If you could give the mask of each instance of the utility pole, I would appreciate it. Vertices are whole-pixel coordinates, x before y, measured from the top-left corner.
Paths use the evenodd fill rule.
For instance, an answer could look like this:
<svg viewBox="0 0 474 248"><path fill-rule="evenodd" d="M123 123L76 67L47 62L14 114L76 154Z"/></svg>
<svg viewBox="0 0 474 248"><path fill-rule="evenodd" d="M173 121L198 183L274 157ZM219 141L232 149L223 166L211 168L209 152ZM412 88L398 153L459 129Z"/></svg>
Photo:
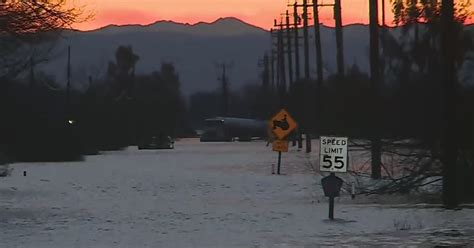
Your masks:
<svg viewBox="0 0 474 248"><path fill-rule="evenodd" d="M286 16L286 25L287 45L287 53L288 59L287 57L288 62L288 66L289 72L288 70L289 78L289 83L290 87L294 82L293 77L293 73L292 54L291 34L290 21L290 17L288 9L286 12L285 18ZM292 146L296 146L296 141L294 138L292 141Z"/></svg>
<svg viewBox="0 0 474 248"><path fill-rule="evenodd" d="M272 29L270 30L271 40L271 45L270 62L270 66L271 84L271 89L272 93L275 88L275 69L274 64L276 60L275 55L276 52L274 48L274 29Z"/></svg>
<svg viewBox="0 0 474 248"><path fill-rule="evenodd" d="M335 0L334 9L335 26L336 38L336 45L337 49L336 53L337 59L337 65L338 73L340 76L344 75L344 66L343 45L343 40L342 21L341 4L341 0ZM368 0L371 1L373 0Z"/></svg>
<svg viewBox="0 0 474 248"><path fill-rule="evenodd" d="M317 71L318 91L320 90L323 80L323 66L321 38L320 31L319 13L318 4L318 0L313 0L313 9L314 29L314 33L316 57L317 65Z"/></svg>
<svg viewBox="0 0 474 248"><path fill-rule="evenodd" d="M310 74L309 55L309 45L308 26L308 10L307 12L308 5L307 0L303 0L303 25L304 45L304 65L305 79L308 80L310 79Z"/></svg>
<svg viewBox="0 0 474 248"><path fill-rule="evenodd" d="M446 208L452 209L458 207L459 203L459 191L457 179L459 171L458 158L458 131L457 119L458 113L457 106L458 93L456 89L456 84L455 53L455 49L454 37L458 37L455 32L454 9L454 0L442 0L441 11L441 48L443 76L444 110L443 140L442 144L444 153L443 156L443 203Z"/></svg>
<svg viewBox="0 0 474 248"><path fill-rule="evenodd" d="M303 5L298 5L296 1L293 6L295 10L294 12L297 13L297 7L303 7L304 39L305 55L305 79L309 79L309 56L308 25L308 14L307 7L313 6L314 23L315 33L316 57L317 63L318 93L320 88L319 84L322 84L323 79L322 58L322 54L320 34L319 25L319 14L318 7L329 6L334 6L334 4L318 4L317 0L313 0L313 4L308 4L307 0L304 0ZM306 135L307 139L306 140L306 152L311 152L311 139L308 133ZM316 112L318 112L319 106L317 106ZM303 146L299 144L299 149ZM295 14L295 21L297 16ZM318 113L315 114L318 116ZM318 100L319 102L319 95Z"/></svg>
<svg viewBox="0 0 474 248"><path fill-rule="evenodd" d="M378 10L378 0L369 0L369 11L370 19L369 17L370 47L370 68L371 76L370 78L372 94L372 104L371 123L372 127L371 144L371 177L374 179L381 179L381 142L380 137L378 115L379 117L379 90L380 78L379 55L379 41Z"/></svg>
<svg viewBox="0 0 474 248"><path fill-rule="evenodd" d="M229 86L227 74L227 70L230 66L231 65L224 63L220 63L222 64L218 64L218 67L222 68L222 75L217 79L220 81L221 85L221 104L222 108L221 113L223 117L225 117L229 115Z"/></svg>
<svg viewBox="0 0 474 248"><path fill-rule="evenodd" d="M321 93L323 81L324 80L323 75L323 61L322 50L320 30L319 11L318 0L313 0L313 9L314 29L315 49L316 53L317 73L316 97L316 105L315 116L316 122L314 127L317 135L321 134L321 116L322 103L321 98L322 94Z"/></svg>
<svg viewBox="0 0 474 248"><path fill-rule="evenodd" d="M229 107L228 106L229 102L227 101L229 100L228 93L228 85L226 71L226 66L227 65L223 64L222 69L222 76L221 80L222 84L222 94L223 100L222 98L223 104L223 116L228 116Z"/></svg>
<svg viewBox="0 0 474 248"><path fill-rule="evenodd" d="M293 80L293 74L292 55L292 50L291 37L290 18L288 10L286 12L286 29L287 43L288 69L289 81L289 85L292 85L294 81Z"/></svg>
<svg viewBox="0 0 474 248"><path fill-rule="evenodd" d="M70 93L71 75L71 48L72 47L68 46L68 53L67 70L67 83L66 102L68 118L70 118Z"/></svg>
<svg viewBox="0 0 474 248"><path fill-rule="evenodd" d="M262 80L260 89L258 94L259 96L259 104L253 109L253 113L256 117L261 118L266 118L268 114L271 110L269 107L271 102L270 81L270 60L269 56L267 52L264 53L263 59L259 59L258 66L263 69L261 75Z"/></svg>
<svg viewBox="0 0 474 248"><path fill-rule="evenodd" d="M302 13L303 21L303 37L304 43L303 41L304 51L304 79L309 81L310 77L309 52L309 46L308 23L308 7L310 6L307 1L309 0L303 0L303 5L299 5L296 1L293 6L295 11L295 24L299 22L296 22L296 21L298 17L296 13L297 13L297 7L303 7L303 15ZM307 153L311 152L311 138L309 133L306 133L306 151ZM299 138L298 137L299 142L298 147L302 149L302 146L301 133L298 134Z"/></svg>
<svg viewBox="0 0 474 248"><path fill-rule="evenodd" d="M382 26L384 27L386 26L385 17L385 0L381 0L382 8Z"/></svg>
<svg viewBox="0 0 474 248"><path fill-rule="evenodd" d="M343 39L342 23L341 4L341 0L335 0L335 4L319 4L317 0L313 0L312 4L307 3L308 0L304 0L302 5L294 4L294 8L299 7L303 7L303 24L305 55L305 75L308 80L309 78L308 36L307 30L308 24L308 13L307 8L312 6L314 11L313 11L315 27L315 39L316 51L318 75L318 80L323 78L322 59L322 53L320 33L319 26L319 12L318 7L323 7L330 6L334 7L334 12L336 40L337 51L336 54L338 73L343 76L344 72Z"/></svg>
<svg viewBox="0 0 474 248"><path fill-rule="evenodd" d="M309 54L309 45L308 24L308 5L307 0L303 0L303 24L304 46L304 50L305 72L305 80L309 80L310 79L310 75ZM306 153L310 153L312 149L311 142L311 138L310 134L306 129L305 137L306 135Z"/></svg>
<svg viewBox="0 0 474 248"><path fill-rule="evenodd" d="M280 44L281 40L280 39L280 30L278 29L272 29L272 54L276 63L276 67L274 68L273 68L275 73L274 88L275 91L278 96L280 102L280 97L279 93L280 85L281 79L280 81L281 76L281 72L280 67L281 69L280 63L281 65ZM274 26L278 28L278 25L276 19L274 21ZM276 39L276 42L273 41L273 39Z"/></svg>
<svg viewBox="0 0 474 248"><path fill-rule="evenodd" d="M294 24L294 29L295 57L295 61L296 81L298 81L301 79L300 74L300 58L299 54L300 50L299 39L300 39L299 34L299 26L301 23L301 19L298 14L298 6L297 1L293 4L293 8L294 14L293 12L294 21L293 26ZM298 149L302 149L303 147L302 132L301 128L297 128L297 137ZM289 4L288 7L292 7Z"/></svg>
<svg viewBox="0 0 474 248"><path fill-rule="evenodd" d="M270 57L270 78L271 84L270 88L271 88L273 92L273 90L275 86L275 75L274 64L275 60L274 56L274 52L272 49Z"/></svg>
<svg viewBox="0 0 474 248"><path fill-rule="evenodd" d="M268 93L270 85L269 86L270 82L270 70L269 66L270 64L269 57L267 53L265 53L263 59L263 64L264 70L263 68L262 83L263 89L266 95Z"/></svg>
<svg viewBox="0 0 474 248"><path fill-rule="evenodd" d="M278 57L278 75L279 73L278 82L278 89L280 102L279 104L281 108L285 107L286 105L286 72L285 68L284 47L283 31L284 25L282 21L282 19L278 25L276 18L274 21L274 26L278 28L278 32L277 36L278 42L277 47L278 53L277 51Z"/></svg>
<svg viewBox="0 0 474 248"><path fill-rule="evenodd" d="M295 73L296 79L296 81L300 80L300 65L299 46L299 38L298 31L299 27L298 27L300 23L300 19L298 15L298 6L296 1L293 6L294 10L294 32L295 52L295 69L296 75Z"/></svg>

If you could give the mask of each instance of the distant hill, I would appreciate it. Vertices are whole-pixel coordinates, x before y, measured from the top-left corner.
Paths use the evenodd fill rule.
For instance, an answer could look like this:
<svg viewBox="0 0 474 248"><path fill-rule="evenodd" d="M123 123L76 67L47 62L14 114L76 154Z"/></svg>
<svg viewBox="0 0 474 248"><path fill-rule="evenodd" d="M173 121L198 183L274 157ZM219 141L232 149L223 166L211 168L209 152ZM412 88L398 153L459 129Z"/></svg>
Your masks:
<svg viewBox="0 0 474 248"><path fill-rule="evenodd" d="M108 26L92 31L67 31L55 49L57 57L48 64L43 65L42 69L48 73L54 75L59 82L65 82L66 46L71 45L72 49L73 85L79 87L86 84L89 74L94 78L103 77L106 71L108 61L114 60L114 52L119 45L132 45L135 53L139 55L140 59L137 65L137 73L146 73L159 69L162 62L172 62L176 67L180 75L183 93L188 95L197 91L212 90L218 87L217 79L218 73L214 62L233 62L233 67L230 71L230 78L231 88L236 89L247 83L260 83L258 61L263 55L265 51L270 51L271 41L269 32L241 21L235 18L221 18L212 23L198 23L193 25L177 23L169 21L161 21L145 26L140 25ZM364 25L349 25L344 27L344 43L346 68L355 63L364 71L369 71L368 54L369 39L368 26ZM326 74L335 72L336 64L336 54L334 29L322 26L321 30L324 61L324 67ZM315 74L313 28L310 27L310 45L311 75Z"/></svg>
<svg viewBox="0 0 474 248"><path fill-rule="evenodd" d="M111 25L89 32L99 32L102 34L107 34L111 35L116 34L134 32L161 32L184 33L199 36L236 36L254 34L260 34L266 31L263 29L244 22L239 19L231 17L227 18L221 18L212 23L200 22L196 24L184 24L171 21L159 21L149 25Z"/></svg>

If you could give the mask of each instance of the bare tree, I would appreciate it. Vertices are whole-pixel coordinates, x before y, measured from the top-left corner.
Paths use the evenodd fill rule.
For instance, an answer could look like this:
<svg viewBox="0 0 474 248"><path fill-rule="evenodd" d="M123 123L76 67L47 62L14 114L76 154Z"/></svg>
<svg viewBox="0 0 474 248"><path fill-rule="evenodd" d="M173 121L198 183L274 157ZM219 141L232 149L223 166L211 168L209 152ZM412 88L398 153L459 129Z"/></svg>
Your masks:
<svg viewBox="0 0 474 248"><path fill-rule="evenodd" d="M71 5L65 0L0 0L0 78L2 77L15 75L23 70L28 66L32 64L37 64L48 60L47 56L50 52L51 48L63 30L72 28L72 24L88 20L91 16L85 14L83 7L75 7Z"/></svg>
<svg viewBox="0 0 474 248"><path fill-rule="evenodd" d="M89 17L84 15L83 8L68 7L66 0L2 0L0 3L0 35L12 35L24 38L32 38L28 35L54 31L58 31L65 28L71 28L71 25L78 22L87 20Z"/></svg>

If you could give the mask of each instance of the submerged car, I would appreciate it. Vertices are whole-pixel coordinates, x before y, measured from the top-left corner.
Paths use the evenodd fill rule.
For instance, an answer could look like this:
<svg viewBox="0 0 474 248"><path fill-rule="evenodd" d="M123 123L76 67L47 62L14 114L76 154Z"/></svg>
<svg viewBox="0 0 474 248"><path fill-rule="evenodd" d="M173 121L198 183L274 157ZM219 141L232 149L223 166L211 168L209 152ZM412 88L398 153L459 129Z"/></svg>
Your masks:
<svg viewBox="0 0 474 248"><path fill-rule="evenodd" d="M251 119L240 118L226 117L216 117L204 120L204 129L201 135L200 140L201 142L218 141L232 141L236 138L240 141L251 141L253 137L263 138L266 136L267 128L267 123L266 121Z"/></svg>
<svg viewBox="0 0 474 248"><path fill-rule="evenodd" d="M138 149L174 149L174 140L169 136L159 135L161 136L152 136L142 139L142 140L138 145Z"/></svg>

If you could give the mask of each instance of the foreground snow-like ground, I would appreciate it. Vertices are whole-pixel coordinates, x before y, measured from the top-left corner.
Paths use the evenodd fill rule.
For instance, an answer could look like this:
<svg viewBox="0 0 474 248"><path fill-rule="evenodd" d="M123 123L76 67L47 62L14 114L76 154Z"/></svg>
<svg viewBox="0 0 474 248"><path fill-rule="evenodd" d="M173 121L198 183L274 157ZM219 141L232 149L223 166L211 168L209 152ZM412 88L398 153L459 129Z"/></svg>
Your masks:
<svg viewBox="0 0 474 248"><path fill-rule="evenodd" d="M176 143L176 150L162 150L140 151L135 148L88 157L85 162L69 163L33 163L12 165L13 171L10 177L0 179L0 247L170 247L316 247L327 246L366 247L395 246L432 247L436 245L462 245L469 247L474 246L474 210L449 211L435 208L418 208L354 204L346 194L336 205L336 222L327 221L327 204L319 184L321 177L311 169L318 155L316 150L309 156L294 149L283 155L282 175L271 175L271 164L275 164L277 157L264 142L238 143L200 143L196 140L184 140Z"/></svg>

